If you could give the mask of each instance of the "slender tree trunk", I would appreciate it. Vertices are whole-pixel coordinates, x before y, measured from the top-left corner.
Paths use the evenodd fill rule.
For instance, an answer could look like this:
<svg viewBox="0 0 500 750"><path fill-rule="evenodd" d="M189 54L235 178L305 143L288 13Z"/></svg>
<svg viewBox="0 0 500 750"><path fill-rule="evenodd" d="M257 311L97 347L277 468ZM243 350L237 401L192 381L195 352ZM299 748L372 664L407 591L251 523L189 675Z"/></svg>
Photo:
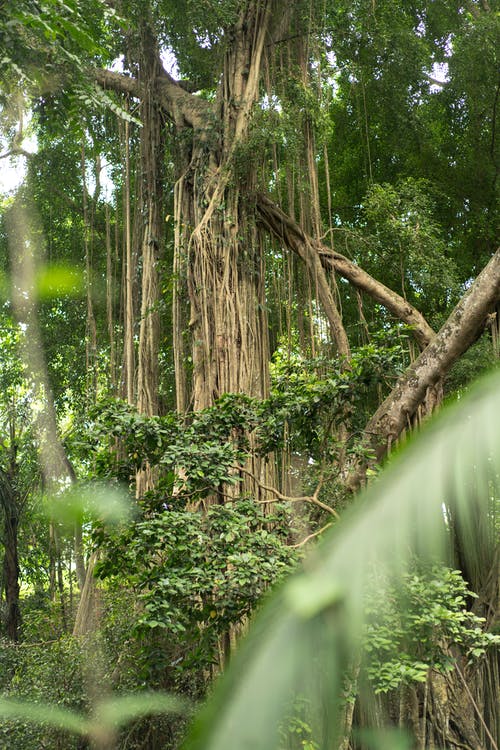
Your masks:
<svg viewBox="0 0 500 750"><path fill-rule="evenodd" d="M50 601L54 602L56 595L56 555L55 532L55 524L53 519L49 519L49 545L48 549L49 563L49 595Z"/></svg>
<svg viewBox="0 0 500 750"><path fill-rule="evenodd" d="M109 380L112 392L116 393L116 347L114 327L114 270L111 240L111 222L110 217L109 204L106 203L105 215L106 225L106 314L109 344Z"/></svg>
<svg viewBox="0 0 500 750"><path fill-rule="evenodd" d="M97 373L96 369L97 361L96 357L97 351L97 331L92 298L93 290L92 267L92 234L93 230L89 215L86 180L86 161L84 144L82 145L81 154L82 200L84 227L85 268L86 282L86 298L87 306L85 339L86 353L87 397L90 403L94 400L97 387ZM96 195L98 184L98 178L96 178Z"/></svg>
<svg viewBox="0 0 500 750"><path fill-rule="evenodd" d="M123 386L124 396L129 404L134 404L134 378L135 370L133 284L134 272L132 258L131 202L130 193L131 188L130 169L129 124L126 121L124 131L124 213L125 217L124 228L124 252L123 265L125 277L124 292L124 341L123 364Z"/></svg>
<svg viewBox="0 0 500 750"><path fill-rule="evenodd" d="M57 583L57 587L59 595L59 602L63 629L66 633L67 627L67 616L66 595L64 585L63 558L62 556L61 543L60 537L56 530L56 534L55 538L56 546L56 563Z"/></svg>
<svg viewBox="0 0 500 750"><path fill-rule="evenodd" d="M86 570L83 546L83 532L82 525L79 521L75 522L74 535L74 546L75 568L77 581L80 592L82 591L85 582L86 574Z"/></svg>
<svg viewBox="0 0 500 750"><path fill-rule="evenodd" d="M318 169L316 157L317 151L314 128L311 116L306 111L302 127L304 150L299 166L302 178L310 190L300 192L300 202L301 226L309 230L318 244L323 233L318 176ZM332 290L319 256L310 243L305 243L303 256L311 284L328 320L332 342L336 345L338 353L348 361L351 355L350 346ZM302 85L306 90L312 78L309 63L309 50L310 38L308 34L299 36L295 41ZM309 289L308 300L312 304L313 295ZM311 325L315 316L310 314ZM316 92L321 97L321 92L319 88ZM314 334L311 339L314 343Z"/></svg>
<svg viewBox="0 0 500 750"><path fill-rule="evenodd" d="M143 235L141 249L141 301L138 355L137 390L137 409L143 415L154 416L159 414L159 371L160 317L159 312L160 294L158 263L163 246L165 223L163 213L163 203L165 122L156 92L159 69L159 54L158 45L150 25L146 22L141 33L140 70L138 79L144 83L145 96L141 99L141 111L140 158L142 186L140 211L142 216ZM155 473L148 464L136 474L136 493L138 497L154 487Z"/></svg>
<svg viewBox="0 0 500 750"><path fill-rule="evenodd" d="M159 70L158 66L159 54L157 43L149 26L145 25L142 31L140 78L145 84L145 95L141 101L141 137L140 152L141 174L143 183L141 204L143 233L142 244L141 312L139 334L137 404L138 411L149 416L157 415L159 406L158 395L158 359L160 330L158 262L164 238L163 193L164 169L164 121L155 91Z"/></svg>
<svg viewBox="0 0 500 750"><path fill-rule="evenodd" d="M8 506L4 504L3 542L4 546L3 576L6 600L6 611L5 629L8 638L14 641L18 640L21 621L19 602L20 589L19 582L18 539L19 516L15 501L12 499Z"/></svg>

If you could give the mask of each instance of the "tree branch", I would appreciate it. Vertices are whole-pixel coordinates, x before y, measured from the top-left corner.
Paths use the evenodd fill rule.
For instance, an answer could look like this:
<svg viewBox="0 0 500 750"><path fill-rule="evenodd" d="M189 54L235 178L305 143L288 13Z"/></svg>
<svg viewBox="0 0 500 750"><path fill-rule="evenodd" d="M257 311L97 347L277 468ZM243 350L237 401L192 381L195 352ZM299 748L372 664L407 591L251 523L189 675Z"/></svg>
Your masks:
<svg viewBox="0 0 500 750"><path fill-rule="evenodd" d="M442 81L430 75L426 75L426 77L430 84L443 88L446 86L446 81Z"/></svg>
<svg viewBox="0 0 500 750"><path fill-rule="evenodd" d="M116 72L105 69L95 69L93 72L96 82L104 89L109 89L118 93L123 93L138 98L143 95L142 87L135 78Z"/></svg>
<svg viewBox="0 0 500 750"><path fill-rule="evenodd" d="M24 149L19 147L15 147L7 151L0 155L0 160L13 156L23 156L29 159L33 156L33 153L29 152Z"/></svg>
<svg viewBox="0 0 500 750"><path fill-rule="evenodd" d="M307 235L297 223L280 209L269 197L263 194L258 194L256 200L261 222L275 237L303 259L307 256L308 249L318 255L323 266L334 271L349 281L353 286L366 293L396 316L400 320L411 327L413 335L422 350L431 342L435 334L421 313L395 292L374 278L346 257Z"/></svg>
<svg viewBox="0 0 500 750"><path fill-rule="evenodd" d="M238 470L251 478L258 486L262 490L269 492L275 496L275 500L257 500L257 504L267 504L280 501L285 502L307 502L317 506L329 513L338 519L339 515L335 509L319 500L319 493L323 484L323 477L319 482L313 495L307 496L300 496L294 497L285 495L275 488L264 484L258 480L254 474L243 467L239 465Z"/></svg>
<svg viewBox="0 0 500 750"><path fill-rule="evenodd" d="M292 550L304 546L307 542L323 533L325 531L332 526L332 522L329 522L323 526L323 527L307 536L300 542L289 546Z"/></svg>
<svg viewBox="0 0 500 750"><path fill-rule="evenodd" d="M210 107L209 103L189 93L162 67L159 76L156 81L160 103L169 118L178 127L190 127L197 130L206 129ZM94 69L94 77L97 83L104 89L109 89L119 93L123 93L138 98L143 96L143 85L136 78L116 72L103 69Z"/></svg>
<svg viewBox="0 0 500 750"><path fill-rule="evenodd" d="M418 407L423 401L428 389L444 378L454 363L480 336L490 315L494 310L500 299L500 249L498 249L472 285L456 306L446 322L428 346L402 376L391 393L379 407L366 426L364 444L368 451L372 451L378 462L383 458L413 417ZM367 461L349 468L346 477L346 484L351 491L357 490L364 480L368 466Z"/></svg>

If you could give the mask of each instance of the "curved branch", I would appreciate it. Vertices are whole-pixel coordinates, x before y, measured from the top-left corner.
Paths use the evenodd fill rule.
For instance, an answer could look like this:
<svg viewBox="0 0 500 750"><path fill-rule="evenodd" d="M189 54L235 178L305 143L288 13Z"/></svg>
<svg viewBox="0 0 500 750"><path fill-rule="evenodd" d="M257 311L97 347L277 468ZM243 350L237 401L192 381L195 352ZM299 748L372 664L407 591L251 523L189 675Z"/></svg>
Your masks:
<svg viewBox="0 0 500 750"><path fill-rule="evenodd" d="M285 213L266 195L258 194L256 200L261 222L274 236L302 258L307 257L308 248L318 256L323 267L331 269L349 281L353 286L366 293L397 317L412 328L412 332L420 348L424 349L432 340L435 334L421 313L395 292L374 278L346 257L307 235L297 223Z"/></svg>
<svg viewBox="0 0 500 750"><path fill-rule="evenodd" d="M27 159L31 158L34 154L25 150L25 149L19 147L15 147L1 154L0 155L0 160L10 157L17 156L22 156L27 158Z"/></svg>
<svg viewBox="0 0 500 750"><path fill-rule="evenodd" d="M324 532L333 525L333 522L329 522L323 526L323 527L307 536L300 542L289 546L290 549L294 549L299 548L305 545L309 541L314 538L315 538Z"/></svg>

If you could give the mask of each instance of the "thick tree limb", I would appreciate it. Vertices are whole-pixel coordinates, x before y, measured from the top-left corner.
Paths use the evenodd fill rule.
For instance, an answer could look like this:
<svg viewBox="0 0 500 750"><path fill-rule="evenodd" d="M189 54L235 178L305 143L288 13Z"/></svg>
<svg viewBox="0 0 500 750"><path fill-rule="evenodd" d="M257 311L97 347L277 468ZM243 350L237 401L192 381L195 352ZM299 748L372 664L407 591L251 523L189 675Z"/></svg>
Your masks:
<svg viewBox="0 0 500 750"><path fill-rule="evenodd" d="M207 129L207 117L210 107L209 103L189 93L174 80L162 67L160 75L156 80L160 103L169 118L179 127L191 127L197 130ZM116 92L128 94L137 98L141 98L143 94L142 85L137 79L120 73L102 69L94 69L95 80L102 88L112 90Z"/></svg>
<svg viewBox="0 0 500 750"><path fill-rule="evenodd" d="M95 69L94 74L95 80L102 88L112 90L119 93L128 94L135 97L140 98L142 94L142 87L135 78L116 72L103 69Z"/></svg>
<svg viewBox="0 0 500 750"><path fill-rule="evenodd" d="M385 307L401 321L412 327L413 334L421 349L425 348L436 335L421 313L395 292L371 276L365 271L341 254L308 236L296 222L282 211L276 204L263 194L257 194L257 207L262 224L279 240L304 259L311 250L319 257L323 267L333 270L357 288Z"/></svg>
<svg viewBox="0 0 500 750"><path fill-rule="evenodd" d="M455 361L474 343L481 334L490 314L494 311L500 299L500 250L499 248L453 311L434 339L402 376L389 396L379 407L365 428L365 446L373 451L377 461L381 460L409 423L426 394L427 390L446 375ZM351 469L346 482L350 490L356 490L364 480L366 469L366 464Z"/></svg>

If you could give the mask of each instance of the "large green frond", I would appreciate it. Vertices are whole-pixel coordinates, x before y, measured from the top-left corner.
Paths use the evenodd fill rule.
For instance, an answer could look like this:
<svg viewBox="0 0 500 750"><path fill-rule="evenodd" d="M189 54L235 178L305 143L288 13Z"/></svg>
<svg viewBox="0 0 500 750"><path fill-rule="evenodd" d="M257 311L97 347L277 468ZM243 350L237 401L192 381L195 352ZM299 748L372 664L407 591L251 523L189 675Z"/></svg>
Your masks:
<svg viewBox="0 0 500 750"><path fill-rule="evenodd" d="M305 563L303 572L289 580L264 608L213 697L192 730L187 748L209 750L273 750L279 747L279 734L297 695L304 696L312 708L313 735L320 748L332 748L339 735L338 726L348 668L358 660L365 617L365 593L368 586L380 586L379 597L384 597L383 576L374 576L374 569L398 575L416 555L421 560L446 559L451 530L447 507L451 508L453 517L474 536L473 524L479 516L486 524L495 522L492 510L500 495L500 377L497 373L479 384L470 395L438 418L396 458ZM387 737L385 747L401 747L401 737Z"/></svg>

